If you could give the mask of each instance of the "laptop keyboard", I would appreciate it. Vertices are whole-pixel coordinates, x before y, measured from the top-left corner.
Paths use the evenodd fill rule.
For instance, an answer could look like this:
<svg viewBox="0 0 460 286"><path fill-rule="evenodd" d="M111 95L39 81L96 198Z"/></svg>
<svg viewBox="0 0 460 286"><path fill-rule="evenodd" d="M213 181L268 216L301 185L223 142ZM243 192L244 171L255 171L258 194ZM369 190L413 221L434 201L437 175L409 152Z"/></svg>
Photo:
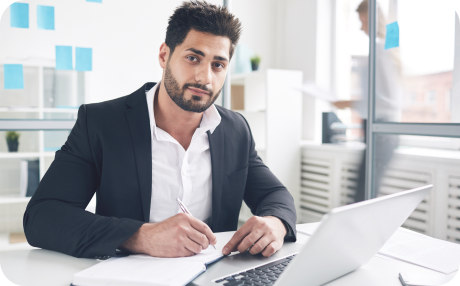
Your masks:
<svg viewBox="0 0 460 286"><path fill-rule="evenodd" d="M290 262L294 255L278 260L272 262L261 266L254 269L252 269L236 274L220 279L216 280L215 283L219 283L220 285L231 286L243 285L268 286L273 285L279 276Z"/></svg>

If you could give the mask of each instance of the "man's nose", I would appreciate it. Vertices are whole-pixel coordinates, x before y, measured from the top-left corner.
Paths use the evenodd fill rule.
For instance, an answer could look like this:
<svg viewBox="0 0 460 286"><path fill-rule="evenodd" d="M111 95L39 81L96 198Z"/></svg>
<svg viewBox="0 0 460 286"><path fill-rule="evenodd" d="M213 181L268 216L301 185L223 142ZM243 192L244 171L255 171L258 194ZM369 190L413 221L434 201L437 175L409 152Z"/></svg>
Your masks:
<svg viewBox="0 0 460 286"><path fill-rule="evenodd" d="M195 69L195 80L200 83L206 85L211 83L212 77L212 69L210 65L202 64L204 65L201 65Z"/></svg>

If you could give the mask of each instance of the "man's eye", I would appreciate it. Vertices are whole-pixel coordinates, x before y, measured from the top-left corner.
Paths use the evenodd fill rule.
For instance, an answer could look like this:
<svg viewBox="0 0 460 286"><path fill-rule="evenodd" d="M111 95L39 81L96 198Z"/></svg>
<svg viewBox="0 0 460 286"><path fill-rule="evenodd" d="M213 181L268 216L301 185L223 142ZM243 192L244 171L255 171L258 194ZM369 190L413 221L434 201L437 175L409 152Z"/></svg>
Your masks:
<svg viewBox="0 0 460 286"><path fill-rule="evenodd" d="M192 56L188 56L187 58L191 61L197 61L198 59L197 58Z"/></svg>
<svg viewBox="0 0 460 286"><path fill-rule="evenodd" d="M213 65L217 68L223 68L224 66L220 63L216 63Z"/></svg>

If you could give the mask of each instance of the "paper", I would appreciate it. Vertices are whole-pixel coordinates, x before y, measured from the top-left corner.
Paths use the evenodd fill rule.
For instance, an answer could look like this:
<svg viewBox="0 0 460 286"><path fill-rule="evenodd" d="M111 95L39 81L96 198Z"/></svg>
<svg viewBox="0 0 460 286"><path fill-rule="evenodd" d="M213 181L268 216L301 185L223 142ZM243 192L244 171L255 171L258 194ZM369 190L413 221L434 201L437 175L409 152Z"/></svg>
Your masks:
<svg viewBox="0 0 460 286"><path fill-rule="evenodd" d="M314 98L330 102L334 102L338 100L337 99L335 95L328 91L320 87L314 83L306 83L299 87L293 87L296 89L301 91L307 95L314 97Z"/></svg>
<svg viewBox="0 0 460 286"><path fill-rule="evenodd" d="M102 0L87 0L85 1L89 2L102 3Z"/></svg>
<svg viewBox="0 0 460 286"><path fill-rule="evenodd" d="M399 27L398 22L394 22L387 25L386 26L386 34L385 45L384 49L388 49L392 48L399 47Z"/></svg>
<svg viewBox="0 0 460 286"><path fill-rule="evenodd" d="M210 264L224 257L222 253L222 249L219 248L215 249L211 246L208 247L208 248L204 250L200 253L193 255L194 256L175 258L161 258L161 259L168 260L172 260L180 262L183 261L192 261L199 262L203 264ZM142 254L138 255L133 255L140 258L149 259L159 259L159 258L152 257L148 255L145 255Z"/></svg>
<svg viewBox="0 0 460 286"><path fill-rule="evenodd" d="M92 71L92 49L90 48L83 48L77 47L75 53L76 51L76 70L79 71Z"/></svg>
<svg viewBox="0 0 460 286"><path fill-rule="evenodd" d="M129 256L121 258L113 258L99 263L74 275L72 284L77 286L84 285L100 286L110 285L114 286L123 285L157 285L180 286L185 285L207 269L204 264L193 261L182 261L179 263L173 259L156 258L144 259L137 256Z"/></svg>
<svg viewBox="0 0 460 286"><path fill-rule="evenodd" d="M3 65L4 69L4 89L24 89L24 87L23 66L20 64L5 64Z"/></svg>
<svg viewBox="0 0 460 286"><path fill-rule="evenodd" d="M54 11L55 11L53 6L49 6L37 5L37 25L38 29L55 30L55 15Z"/></svg>
<svg viewBox="0 0 460 286"><path fill-rule="evenodd" d="M297 232L307 235L311 236L314 233L321 223L319 222L315 223L310 223L297 225L296 228Z"/></svg>
<svg viewBox="0 0 460 286"><path fill-rule="evenodd" d="M73 69L72 58L72 47L70 46L56 46L56 70L71 70Z"/></svg>
<svg viewBox="0 0 460 286"><path fill-rule="evenodd" d="M387 256L411 263L440 272L447 274L457 271L460 264L460 245L423 235L400 227L397 231L380 250L379 253Z"/></svg>
<svg viewBox="0 0 460 286"><path fill-rule="evenodd" d="M29 4L23 3L13 3L10 7L10 25L11 27L20 28L29 28Z"/></svg>

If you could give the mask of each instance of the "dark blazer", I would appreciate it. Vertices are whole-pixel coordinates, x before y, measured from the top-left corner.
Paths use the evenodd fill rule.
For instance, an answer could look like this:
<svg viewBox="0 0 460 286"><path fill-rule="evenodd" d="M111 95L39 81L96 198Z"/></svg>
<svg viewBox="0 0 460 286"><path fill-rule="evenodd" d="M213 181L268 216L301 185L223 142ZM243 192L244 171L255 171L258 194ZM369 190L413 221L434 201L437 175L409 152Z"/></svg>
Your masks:
<svg viewBox="0 0 460 286"><path fill-rule="evenodd" d="M143 223L149 222L152 182L152 163L150 122L145 92L156 84L148 83L130 95L101 103L83 105L79 108L77 120L65 144L55 155L55 159L41 181L26 210L23 221L25 233L30 245L60 252L77 257L94 258L115 256L117 248L137 231ZM259 216L272 215L281 219L286 223L293 233L290 240L295 240L295 229L296 215L293 199L289 192L264 164L255 150L255 146L249 126L241 115L216 105L222 121L212 134L208 133L210 147L212 170L212 215L210 225L213 232L231 231L237 229L238 216L243 199L251 209L252 213ZM97 198L96 215L84 210L96 191Z"/></svg>

